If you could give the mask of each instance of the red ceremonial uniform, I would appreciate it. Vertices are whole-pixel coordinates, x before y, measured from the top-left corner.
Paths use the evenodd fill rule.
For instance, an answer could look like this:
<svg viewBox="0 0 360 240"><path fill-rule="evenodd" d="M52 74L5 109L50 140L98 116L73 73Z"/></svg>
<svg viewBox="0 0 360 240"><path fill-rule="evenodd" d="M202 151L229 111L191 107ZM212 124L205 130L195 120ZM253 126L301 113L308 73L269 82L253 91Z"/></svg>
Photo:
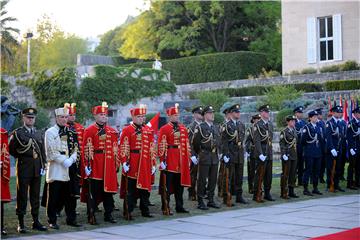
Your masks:
<svg viewBox="0 0 360 240"><path fill-rule="evenodd" d="M91 166L92 171L89 178L104 181L104 191L109 192L116 193L118 186L116 170L119 167L118 156L117 133L115 129L114 129L109 126L104 126L103 132L102 134L100 126L95 123L85 129L84 133L83 142L83 152L84 154L82 166ZM83 174L83 178L88 178Z"/></svg>
<svg viewBox="0 0 360 240"><path fill-rule="evenodd" d="M181 173L181 185L187 187L191 186L190 171L190 147L188 137L188 133L187 129L183 124L179 123L178 124L179 131L175 132L173 123L170 122L160 128L160 131L158 139L158 155L161 161L166 162L167 166L166 170L170 172Z"/></svg>
<svg viewBox="0 0 360 240"><path fill-rule="evenodd" d="M1 153L1 160L2 164L1 169L1 201L3 202L7 202L11 201L10 188L9 184L10 178L10 162L9 151L8 138L8 134L6 130L2 128L0 128L1 138L0 137Z"/></svg>

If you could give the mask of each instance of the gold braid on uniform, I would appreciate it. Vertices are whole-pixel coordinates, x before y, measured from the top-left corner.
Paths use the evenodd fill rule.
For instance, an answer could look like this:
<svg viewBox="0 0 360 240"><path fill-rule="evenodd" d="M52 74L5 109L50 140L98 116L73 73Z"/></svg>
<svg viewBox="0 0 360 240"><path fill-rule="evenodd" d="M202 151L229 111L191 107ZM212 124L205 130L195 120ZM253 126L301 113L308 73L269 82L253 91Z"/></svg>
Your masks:
<svg viewBox="0 0 360 240"><path fill-rule="evenodd" d="M355 131L353 127L353 123L352 123L348 125L348 128L352 128L351 129L354 134L352 137L354 138L358 136L360 136L360 129L359 127L357 131Z"/></svg>
<svg viewBox="0 0 360 240"><path fill-rule="evenodd" d="M127 136L125 136L124 139L123 143L121 145L120 150L120 154L121 158L127 158L127 160L130 156L130 147L129 140Z"/></svg>
<svg viewBox="0 0 360 240"><path fill-rule="evenodd" d="M30 148L31 147L33 146L33 140L31 137L27 144L23 144L19 139L17 135L17 133L18 132L14 131L14 135L16 139L22 148L23 149L19 149L19 148L15 150L20 154L22 154L28 151Z"/></svg>
<svg viewBox="0 0 360 240"><path fill-rule="evenodd" d="M166 154L167 150L167 142L166 135L163 135L161 141L160 139L159 148L159 154L160 156L164 156Z"/></svg>
<svg viewBox="0 0 360 240"><path fill-rule="evenodd" d="M229 140L231 141L236 138L238 137L238 133L237 128L234 132L234 134L230 134L228 131L227 124L225 124L225 128L224 126L226 132L228 136L230 136L231 139Z"/></svg>
<svg viewBox="0 0 360 240"><path fill-rule="evenodd" d="M293 148L295 146L296 148L296 140L295 136L292 140L293 141L289 141L286 137L286 133L285 130L289 127L285 128L282 132L282 135L285 142L289 145L288 149Z"/></svg>
<svg viewBox="0 0 360 240"><path fill-rule="evenodd" d="M306 125L304 126L307 128L308 136L310 137L311 141L307 141L308 144L314 143L314 142L318 141L317 133L316 132L314 136L311 135L311 134L308 126Z"/></svg>
<svg viewBox="0 0 360 240"><path fill-rule="evenodd" d="M262 137L261 142L265 141L269 139L269 132L267 129L265 133L262 133L260 128L258 124L255 126L255 130L257 129L261 137Z"/></svg>
<svg viewBox="0 0 360 240"><path fill-rule="evenodd" d="M330 121L328 121L327 126L330 125L331 131L331 133L333 136L338 135L339 137L340 134L337 126L335 130L334 130L333 126Z"/></svg>
<svg viewBox="0 0 360 240"><path fill-rule="evenodd" d="M201 129L200 124L197 129L199 129L199 132L202 137L204 140L201 141L201 143L206 143L212 140L212 136L213 137L212 133L210 133L209 137L204 136Z"/></svg>

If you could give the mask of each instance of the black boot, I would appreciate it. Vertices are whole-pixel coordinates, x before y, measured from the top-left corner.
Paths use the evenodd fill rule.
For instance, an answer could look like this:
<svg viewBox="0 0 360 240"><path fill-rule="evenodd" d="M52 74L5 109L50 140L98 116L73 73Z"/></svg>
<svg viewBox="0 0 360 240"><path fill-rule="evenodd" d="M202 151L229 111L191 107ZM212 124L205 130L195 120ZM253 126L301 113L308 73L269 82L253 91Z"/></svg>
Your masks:
<svg viewBox="0 0 360 240"><path fill-rule="evenodd" d="M40 231L47 231L47 228L39 222L38 218L39 217L35 215L34 217L33 215L33 220L32 229Z"/></svg>
<svg viewBox="0 0 360 240"><path fill-rule="evenodd" d="M317 185L315 185L314 184L313 189L312 193L314 194L321 195L323 194L318 190Z"/></svg>
<svg viewBox="0 0 360 240"><path fill-rule="evenodd" d="M205 204L202 198L200 197L198 197L198 207L197 208L201 210L208 210L209 209Z"/></svg>
<svg viewBox="0 0 360 240"><path fill-rule="evenodd" d="M313 196L313 195L308 189L308 185L306 184L304 184L304 189L303 194L309 196Z"/></svg>
<svg viewBox="0 0 360 240"><path fill-rule="evenodd" d="M293 187L289 187L289 197L294 198L298 198L299 196L298 197L294 191L294 188Z"/></svg>
<svg viewBox="0 0 360 240"><path fill-rule="evenodd" d="M27 230L25 229L24 220L24 215L18 215L18 226L17 231L20 233L27 233Z"/></svg>
<svg viewBox="0 0 360 240"><path fill-rule="evenodd" d="M268 200L269 201L275 201L274 197L273 199L270 193L270 190L265 190L265 194L264 199Z"/></svg>
<svg viewBox="0 0 360 240"><path fill-rule="evenodd" d="M236 198L236 202L239 203L245 204L249 204L248 201L247 201L243 198L242 194L238 194Z"/></svg>

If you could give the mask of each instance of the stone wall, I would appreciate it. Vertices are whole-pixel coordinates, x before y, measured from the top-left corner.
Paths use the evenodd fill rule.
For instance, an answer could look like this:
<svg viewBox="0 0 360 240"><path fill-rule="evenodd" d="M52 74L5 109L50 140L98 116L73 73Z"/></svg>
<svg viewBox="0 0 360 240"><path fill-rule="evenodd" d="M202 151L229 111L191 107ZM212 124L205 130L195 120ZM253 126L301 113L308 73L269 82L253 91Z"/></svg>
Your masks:
<svg viewBox="0 0 360 240"><path fill-rule="evenodd" d="M24 80L32 77L32 75L25 74L18 77L11 76L7 76L3 75L2 79L10 84L10 95L6 97L10 98L7 100L10 102L25 102L34 107L36 107L36 102L35 98L31 89L22 85L19 85L15 82L18 80Z"/></svg>
<svg viewBox="0 0 360 240"><path fill-rule="evenodd" d="M338 80L356 80L360 79L360 70L353 70L355 71L334 72L315 74L310 74L286 76L282 76L270 78L258 79L246 79L229 81L211 82L195 84L177 85L177 91L181 92L182 95L187 95L191 92L202 90L211 90L227 88L235 88L266 85L294 84L303 83L323 83L327 81Z"/></svg>
<svg viewBox="0 0 360 240"><path fill-rule="evenodd" d="M99 55L94 55L78 54L77 57L77 66L92 65L115 65L113 60L112 57Z"/></svg>

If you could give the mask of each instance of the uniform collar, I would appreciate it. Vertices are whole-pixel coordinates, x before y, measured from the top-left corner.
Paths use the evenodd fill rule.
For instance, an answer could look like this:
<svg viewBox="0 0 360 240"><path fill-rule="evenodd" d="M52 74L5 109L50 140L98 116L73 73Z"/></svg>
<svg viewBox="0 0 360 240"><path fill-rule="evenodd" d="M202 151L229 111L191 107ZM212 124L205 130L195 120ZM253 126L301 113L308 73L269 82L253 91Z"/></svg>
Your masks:
<svg viewBox="0 0 360 240"><path fill-rule="evenodd" d="M195 123L199 125L200 124L203 122L195 120L194 121Z"/></svg>
<svg viewBox="0 0 360 240"><path fill-rule="evenodd" d="M206 122L208 126L211 127L213 126L213 124L209 122L205 121L205 124Z"/></svg>
<svg viewBox="0 0 360 240"><path fill-rule="evenodd" d="M338 119L333 116L332 117L332 118L336 124L337 123L341 120L339 119Z"/></svg>
<svg viewBox="0 0 360 240"><path fill-rule="evenodd" d="M314 123L310 122L311 125L315 128L316 127L316 123Z"/></svg>
<svg viewBox="0 0 360 240"><path fill-rule="evenodd" d="M25 129L29 132L31 133L32 130L34 130L34 128L30 128L24 124Z"/></svg>
<svg viewBox="0 0 360 240"><path fill-rule="evenodd" d="M266 125L269 121L270 120L266 120L262 118L261 119Z"/></svg>

